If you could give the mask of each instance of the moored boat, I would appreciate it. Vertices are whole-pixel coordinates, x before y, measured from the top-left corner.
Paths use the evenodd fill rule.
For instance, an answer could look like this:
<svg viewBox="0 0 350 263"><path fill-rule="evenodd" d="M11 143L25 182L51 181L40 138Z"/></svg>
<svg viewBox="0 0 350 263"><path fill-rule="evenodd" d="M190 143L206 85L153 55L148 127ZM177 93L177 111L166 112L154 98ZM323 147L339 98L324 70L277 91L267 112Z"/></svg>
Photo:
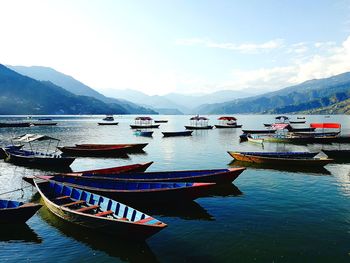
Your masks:
<svg viewBox="0 0 350 263"><path fill-rule="evenodd" d="M135 120L135 124L131 125L130 124L131 129L138 129L159 128L160 124L153 124L153 119L150 117L136 117Z"/></svg>
<svg viewBox="0 0 350 263"><path fill-rule="evenodd" d="M0 148L0 159L4 159L8 157L8 153L7 155L6 150L19 150L25 145L21 144L23 145L8 145L2 148Z"/></svg>
<svg viewBox="0 0 350 263"><path fill-rule="evenodd" d="M106 179L102 180L93 178L95 177L90 178L86 176L66 176L63 174L56 174L58 175L46 176L36 176L39 178L46 180L51 180L63 183L66 185L109 197L118 200L124 201L130 203L155 203L172 201L177 202L181 200L192 200L207 195L208 191L216 185L215 183L204 183L160 182L131 182L117 181L113 179Z"/></svg>
<svg viewBox="0 0 350 263"><path fill-rule="evenodd" d="M166 224L150 216L120 202L95 194L56 182L50 181L43 181L35 180L35 185L45 204L52 213L61 218L68 221L109 235L113 235L131 239L146 239L155 234L167 226Z"/></svg>
<svg viewBox="0 0 350 263"><path fill-rule="evenodd" d="M184 136L191 136L193 131L191 130L192 131L187 131L171 132L162 132L163 136L165 137L169 137Z"/></svg>
<svg viewBox="0 0 350 263"><path fill-rule="evenodd" d="M274 129L257 130L252 130L244 129L242 131L247 134L249 133L250 134L267 134L276 133L276 130Z"/></svg>
<svg viewBox="0 0 350 263"><path fill-rule="evenodd" d="M190 125L185 125L185 128L188 130L204 130L213 129L214 126L208 124L209 120L208 118L197 115L198 116L191 117L190 120Z"/></svg>
<svg viewBox="0 0 350 263"><path fill-rule="evenodd" d="M296 157L300 158L301 157L308 158L312 158L318 154L320 153L318 152L237 152L244 155L247 155L261 156L272 157L280 157L285 158Z"/></svg>
<svg viewBox="0 0 350 263"><path fill-rule="evenodd" d="M221 183L232 183L246 168L230 168L228 169L195 170L174 171L154 172L147 172L143 173L139 172L129 172L125 173L121 172L115 173L109 173L98 174L86 172L79 174L78 173L62 174L64 176L68 176L77 177L81 176L90 178L96 181L102 181L106 179L112 179L117 181L132 182L198 182Z"/></svg>
<svg viewBox="0 0 350 263"><path fill-rule="evenodd" d="M26 122L12 121L8 121L6 122L0 122L0 128L18 127L29 127L31 126L31 122L27 122L26 120Z"/></svg>
<svg viewBox="0 0 350 263"><path fill-rule="evenodd" d="M155 123L166 123L169 121L167 120L154 120Z"/></svg>
<svg viewBox="0 0 350 263"><path fill-rule="evenodd" d="M103 126L108 126L117 125L120 123L118 122L111 122L105 121L107 122L98 122L98 125Z"/></svg>
<svg viewBox="0 0 350 263"><path fill-rule="evenodd" d="M218 118L219 122L219 124L213 125L217 128L240 128L243 126L237 124L237 119L235 117L229 116L223 116Z"/></svg>
<svg viewBox="0 0 350 263"><path fill-rule="evenodd" d="M280 166L296 165L312 167L322 167L334 161L333 159L323 158L306 158L302 157L298 158L290 158L272 157L253 155L246 154L242 154L238 152L228 152L230 156L231 156L236 160L244 162L249 162L262 164L266 164Z"/></svg>
<svg viewBox="0 0 350 263"><path fill-rule="evenodd" d="M76 147L83 148L96 149L100 149L114 147L120 147L129 146L129 148L127 148L128 153L131 152L138 152L143 151L143 147L144 148L149 144L147 143L134 143L132 144L75 144Z"/></svg>
<svg viewBox="0 0 350 263"><path fill-rule="evenodd" d="M114 146L98 148L92 148L84 147L70 146L56 147L65 154L75 156L110 156L127 155L128 151L131 147L131 146L116 145Z"/></svg>
<svg viewBox="0 0 350 263"><path fill-rule="evenodd" d="M43 205L31 203L18 202L18 201L0 199L0 223L10 224L17 223L24 223L34 215L42 206Z"/></svg>
<svg viewBox="0 0 350 263"><path fill-rule="evenodd" d="M113 115L106 115L106 117L101 120L105 121L114 121L114 119Z"/></svg>
<svg viewBox="0 0 350 263"><path fill-rule="evenodd" d="M79 174L83 175L87 174L92 175L96 175L113 174L135 172L143 172L153 164L153 162L149 162L145 163L135 164L122 166L107 168L98 169L90 170L85 170L83 171L75 172L72 174Z"/></svg>
<svg viewBox="0 0 350 263"><path fill-rule="evenodd" d="M137 136L150 137L152 137L153 133L153 131L147 131L137 130L133 133Z"/></svg>
<svg viewBox="0 0 350 263"><path fill-rule="evenodd" d="M36 126L55 126L59 123L51 121L50 121L34 121L36 122L31 122L31 125Z"/></svg>
<svg viewBox="0 0 350 263"><path fill-rule="evenodd" d="M263 144L264 140L264 139L256 137L251 136L253 135L248 134L247 136L247 140L250 142L259 144Z"/></svg>

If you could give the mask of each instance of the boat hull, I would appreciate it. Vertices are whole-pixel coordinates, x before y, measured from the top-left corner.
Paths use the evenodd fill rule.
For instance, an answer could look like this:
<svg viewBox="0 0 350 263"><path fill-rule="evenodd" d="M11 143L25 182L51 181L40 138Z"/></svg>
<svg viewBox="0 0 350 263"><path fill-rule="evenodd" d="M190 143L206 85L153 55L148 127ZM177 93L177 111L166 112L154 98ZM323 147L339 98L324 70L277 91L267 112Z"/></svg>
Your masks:
<svg viewBox="0 0 350 263"><path fill-rule="evenodd" d="M24 223L32 217L42 206L43 205L31 203L27 203L23 205L18 207L4 209L0 209L0 223L7 224L20 223Z"/></svg>
<svg viewBox="0 0 350 263"><path fill-rule="evenodd" d="M186 129L191 130L206 130L213 129L213 126L209 125L207 126L185 126Z"/></svg>
<svg viewBox="0 0 350 263"><path fill-rule="evenodd" d="M110 126L117 125L120 123L116 122L98 122L98 125L103 126Z"/></svg>
<svg viewBox="0 0 350 263"><path fill-rule="evenodd" d="M275 130L243 130L242 129L243 133L249 134L247 133L254 134L269 134L274 133L277 131Z"/></svg>
<svg viewBox="0 0 350 263"><path fill-rule="evenodd" d="M148 144L149 143L139 143L135 144L76 144L76 147L82 148L95 149L100 149L112 147L124 147L128 146L128 148L126 149L128 153L137 152L142 152L144 147L145 148Z"/></svg>
<svg viewBox="0 0 350 263"><path fill-rule="evenodd" d="M302 158L293 158L295 159L289 158L276 158L260 156L248 155L238 153L234 152L228 152L234 159L239 161L246 162L256 163L260 164L275 165L280 166L297 165L311 167L322 167L334 161L333 159L324 159Z"/></svg>
<svg viewBox="0 0 350 263"><path fill-rule="evenodd" d="M56 147L65 154L73 156L85 156L87 157L92 156L90 157L99 156L127 156L128 150L130 147L128 146L124 146L126 147L114 147L102 148L96 149L98 148L92 148L68 147Z"/></svg>
<svg viewBox="0 0 350 263"><path fill-rule="evenodd" d="M215 125L214 124L215 128L222 129L236 128L240 128L243 126L241 125Z"/></svg>
<svg viewBox="0 0 350 263"><path fill-rule="evenodd" d="M153 125L130 125L131 129L142 129L155 128L159 128L160 124L155 124Z"/></svg>
<svg viewBox="0 0 350 263"><path fill-rule="evenodd" d="M184 131L180 132L162 132L163 136L166 137L170 137L185 136L191 136L193 131Z"/></svg>

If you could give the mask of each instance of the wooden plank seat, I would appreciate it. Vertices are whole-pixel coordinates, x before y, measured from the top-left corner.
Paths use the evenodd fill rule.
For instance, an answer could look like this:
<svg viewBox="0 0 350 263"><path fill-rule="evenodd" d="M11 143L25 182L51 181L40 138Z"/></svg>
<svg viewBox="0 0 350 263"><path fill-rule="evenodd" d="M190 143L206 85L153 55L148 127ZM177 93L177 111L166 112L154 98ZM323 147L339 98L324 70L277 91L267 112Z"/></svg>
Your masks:
<svg viewBox="0 0 350 263"><path fill-rule="evenodd" d="M62 205L62 207L68 207L81 204L85 203L85 201L83 200L79 200L77 201L65 204Z"/></svg>
<svg viewBox="0 0 350 263"><path fill-rule="evenodd" d="M70 196L61 196L59 197L53 199L55 200L64 200L70 198Z"/></svg>
<svg viewBox="0 0 350 263"><path fill-rule="evenodd" d="M108 211L104 211L96 214L94 215L100 217L106 216L114 213L112 212L114 211L109 210Z"/></svg>
<svg viewBox="0 0 350 263"><path fill-rule="evenodd" d="M97 205L93 205L89 206L77 209L77 210L74 211L78 212L84 212L91 211L91 210L99 208L99 206Z"/></svg>

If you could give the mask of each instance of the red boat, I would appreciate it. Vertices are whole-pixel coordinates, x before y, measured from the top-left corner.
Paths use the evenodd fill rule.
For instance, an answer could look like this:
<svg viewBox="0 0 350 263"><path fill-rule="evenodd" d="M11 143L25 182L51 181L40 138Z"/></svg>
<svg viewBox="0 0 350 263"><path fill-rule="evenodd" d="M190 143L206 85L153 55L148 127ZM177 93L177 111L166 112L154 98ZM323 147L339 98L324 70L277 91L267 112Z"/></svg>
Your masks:
<svg viewBox="0 0 350 263"><path fill-rule="evenodd" d="M142 149L148 145L148 143L137 143L135 144L75 144L75 146L79 148L90 149L103 149L113 147L124 147L129 146L128 151L129 152L139 152L144 150Z"/></svg>
<svg viewBox="0 0 350 263"><path fill-rule="evenodd" d="M117 145L114 146L98 148L88 148L83 147L83 148L75 146L72 146L56 147L65 154L75 156L122 156L122 155L126 156L131 146Z"/></svg>
<svg viewBox="0 0 350 263"><path fill-rule="evenodd" d="M88 174L96 175L111 174L125 173L134 172L144 172L147 168L153 164L153 162L149 162L147 163L135 164L123 166L119 166L115 167L107 168L92 170L88 170L71 173L72 174L79 174L83 175Z"/></svg>

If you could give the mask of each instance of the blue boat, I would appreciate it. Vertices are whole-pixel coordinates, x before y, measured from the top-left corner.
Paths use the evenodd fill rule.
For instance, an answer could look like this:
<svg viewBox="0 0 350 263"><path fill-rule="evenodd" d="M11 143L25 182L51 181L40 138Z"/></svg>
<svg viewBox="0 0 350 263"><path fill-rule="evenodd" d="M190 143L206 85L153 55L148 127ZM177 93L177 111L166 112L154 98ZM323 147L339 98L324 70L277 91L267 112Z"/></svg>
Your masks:
<svg viewBox="0 0 350 263"><path fill-rule="evenodd" d="M133 133L137 136L150 137L154 136L153 135L153 131L147 131L137 130Z"/></svg>
<svg viewBox="0 0 350 263"><path fill-rule="evenodd" d="M35 180L35 185L45 204L52 213L59 217L72 223L111 235L132 239L145 239L155 234L166 227L167 225L160 221L148 215L122 203L93 193L68 186L64 184L52 181L47 181Z"/></svg>
<svg viewBox="0 0 350 263"><path fill-rule="evenodd" d="M0 148L0 159L4 159L8 157L8 154L5 152L8 150L17 150L21 149L24 145L8 145L2 148Z"/></svg>
<svg viewBox="0 0 350 263"><path fill-rule="evenodd" d="M210 191L217 184L213 183L199 183L177 182L132 182L118 181L114 179L106 178L103 180L92 177L91 178L84 176L72 176L61 174L46 176L36 176L39 178L46 180L50 180L62 183L66 185L109 197L116 200L124 201L128 203L159 203L173 201L177 202L187 200L193 200L200 197L207 196Z"/></svg>
<svg viewBox="0 0 350 263"><path fill-rule="evenodd" d="M82 176L91 178L95 178L97 180L112 179L120 181L133 182L200 182L223 183L232 183L246 168L230 168L228 169L221 169L199 170L170 171L160 172L138 172L116 173L107 173L103 174L89 173L87 172L83 174L69 174L69 176Z"/></svg>
<svg viewBox="0 0 350 263"><path fill-rule="evenodd" d="M43 205L31 203L26 203L10 200L8 200L0 199L0 223L8 224L19 223L24 223L36 213L42 206Z"/></svg>
<svg viewBox="0 0 350 263"><path fill-rule="evenodd" d="M172 132L162 132L163 136L165 137L169 137L184 136L191 136L193 132L192 130L188 130L190 131L186 131Z"/></svg>

